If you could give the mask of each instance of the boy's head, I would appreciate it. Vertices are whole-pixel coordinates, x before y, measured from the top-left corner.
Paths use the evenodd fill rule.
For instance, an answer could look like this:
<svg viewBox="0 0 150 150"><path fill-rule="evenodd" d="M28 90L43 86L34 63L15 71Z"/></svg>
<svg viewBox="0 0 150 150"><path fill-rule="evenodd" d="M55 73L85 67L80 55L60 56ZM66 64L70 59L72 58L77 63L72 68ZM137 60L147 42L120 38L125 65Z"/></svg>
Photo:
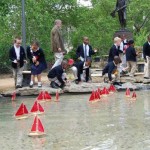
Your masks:
<svg viewBox="0 0 150 150"><path fill-rule="evenodd" d="M21 37L16 37L14 41L15 46L18 48L21 46L22 41Z"/></svg>
<svg viewBox="0 0 150 150"><path fill-rule="evenodd" d="M134 46L134 40L129 40L128 42L129 46Z"/></svg>
<svg viewBox="0 0 150 150"><path fill-rule="evenodd" d="M85 66L91 66L92 61L91 57L87 57L86 59Z"/></svg>
<svg viewBox="0 0 150 150"><path fill-rule="evenodd" d="M39 48L39 42L37 41L32 41L31 44L31 48L34 52L35 51Z"/></svg>
<svg viewBox="0 0 150 150"><path fill-rule="evenodd" d="M121 61L121 60L119 56L115 56L114 59L114 61L116 65L122 62Z"/></svg>
<svg viewBox="0 0 150 150"><path fill-rule="evenodd" d="M89 38L85 36L84 38L83 36L83 43L86 45L90 44L89 43Z"/></svg>
<svg viewBox="0 0 150 150"><path fill-rule="evenodd" d="M60 19L56 19L58 20L55 20L55 25L60 28L62 27L62 21Z"/></svg>
<svg viewBox="0 0 150 150"><path fill-rule="evenodd" d="M117 46L121 46L120 45L122 41L122 39L118 37L115 37L114 40L114 44L116 44Z"/></svg>
<svg viewBox="0 0 150 150"><path fill-rule="evenodd" d="M63 60L61 64L63 69L67 69L68 67L68 61L67 60Z"/></svg>

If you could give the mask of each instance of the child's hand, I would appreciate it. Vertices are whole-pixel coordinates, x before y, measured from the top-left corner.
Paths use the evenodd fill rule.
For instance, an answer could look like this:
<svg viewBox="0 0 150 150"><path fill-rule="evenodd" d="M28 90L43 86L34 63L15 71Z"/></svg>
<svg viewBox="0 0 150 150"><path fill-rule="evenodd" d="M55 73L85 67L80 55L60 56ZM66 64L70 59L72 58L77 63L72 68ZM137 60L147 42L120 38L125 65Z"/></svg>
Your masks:
<svg viewBox="0 0 150 150"><path fill-rule="evenodd" d="M39 61L37 61L35 65L38 66L39 65Z"/></svg>
<svg viewBox="0 0 150 150"><path fill-rule="evenodd" d="M36 61L36 57L33 57L32 60L34 64Z"/></svg>

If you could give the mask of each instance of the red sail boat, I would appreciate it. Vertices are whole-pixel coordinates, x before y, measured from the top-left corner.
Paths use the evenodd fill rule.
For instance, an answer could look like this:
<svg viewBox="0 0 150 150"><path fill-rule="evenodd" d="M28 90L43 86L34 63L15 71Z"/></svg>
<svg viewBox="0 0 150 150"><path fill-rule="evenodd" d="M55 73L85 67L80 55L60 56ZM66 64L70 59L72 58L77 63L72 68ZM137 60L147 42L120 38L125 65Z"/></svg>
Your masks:
<svg viewBox="0 0 150 150"><path fill-rule="evenodd" d="M51 101L52 98L50 94L46 91L44 93L44 99L47 101Z"/></svg>
<svg viewBox="0 0 150 150"><path fill-rule="evenodd" d="M93 90L89 99L90 103L91 102L95 101L95 92Z"/></svg>
<svg viewBox="0 0 150 150"><path fill-rule="evenodd" d="M12 95L11 99L12 101L16 100L16 93L15 91Z"/></svg>
<svg viewBox="0 0 150 150"><path fill-rule="evenodd" d="M40 103L39 104L36 100L34 104L32 107L30 112L34 114L40 114L44 113L44 110Z"/></svg>
<svg viewBox="0 0 150 150"><path fill-rule="evenodd" d="M112 93L116 92L116 89L114 85L110 85L109 90L110 93Z"/></svg>
<svg viewBox="0 0 150 150"><path fill-rule="evenodd" d="M22 103L17 111L15 115L16 119L21 120L19 119L24 119L28 117L28 111L25 105Z"/></svg>
<svg viewBox="0 0 150 150"><path fill-rule="evenodd" d="M126 97L128 97L129 99L130 95L130 89L128 87L126 90Z"/></svg>
<svg viewBox="0 0 150 150"><path fill-rule="evenodd" d="M41 91L38 96L37 99L38 102L45 102L46 101L44 97L44 93L45 92Z"/></svg>
<svg viewBox="0 0 150 150"><path fill-rule="evenodd" d="M55 102L59 102L59 94L57 90L55 98Z"/></svg>
<svg viewBox="0 0 150 150"><path fill-rule="evenodd" d="M30 133L29 132L28 136L40 136L45 135L44 127L43 126L41 121L38 116L35 116L34 120Z"/></svg>
<svg viewBox="0 0 150 150"><path fill-rule="evenodd" d="M136 100L137 96L135 92L135 90L132 95L132 100Z"/></svg>
<svg viewBox="0 0 150 150"><path fill-rule="evenodd" d="M107 96L109 93L107 89L105 88L107 87L104 87L102 92L103 94L103 96Z"/></svg>

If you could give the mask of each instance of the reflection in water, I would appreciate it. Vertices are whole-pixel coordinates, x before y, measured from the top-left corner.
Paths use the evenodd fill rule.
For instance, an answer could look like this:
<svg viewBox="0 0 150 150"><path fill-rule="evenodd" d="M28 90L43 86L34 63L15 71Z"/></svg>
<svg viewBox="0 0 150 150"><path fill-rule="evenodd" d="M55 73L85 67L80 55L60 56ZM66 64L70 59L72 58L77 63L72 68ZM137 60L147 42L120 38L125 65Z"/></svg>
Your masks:
<svg viewBox="0 0 150 150"><path fill-rule="evenodd" d="M31 128L33 121L34 117L32 114L27 120L16 120L13 116L22 101L23 101L28 108L30 110L34 102L35 98L28 97L22 98L20 97L21 101L14 101L12 102L5 98L4 100L0 101L0 131L2 136L0 136L0 149L5 150L17 150L15 149L22 150L150 150L150 137L149 133L150 129L150 99L149 101L150 93L147 91L142 91L137 93L137 100L133 101L128 99L124 96L124 92L113 94L107 97L103 97L100 102L92 103L88 102L89 95L62 95L59 103L53 102L41 103L45 110L45 114L40 116L40 118L45 128L45 131L47 135L41 138L32 138L27 136Z"/></svg>

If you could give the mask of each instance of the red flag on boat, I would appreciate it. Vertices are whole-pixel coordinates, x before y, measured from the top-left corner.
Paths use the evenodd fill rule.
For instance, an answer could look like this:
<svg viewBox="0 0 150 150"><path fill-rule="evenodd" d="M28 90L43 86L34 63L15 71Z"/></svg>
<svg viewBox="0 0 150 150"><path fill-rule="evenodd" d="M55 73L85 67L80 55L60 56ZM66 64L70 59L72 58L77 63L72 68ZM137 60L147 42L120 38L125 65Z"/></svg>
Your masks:
<svg viewBox="0 0 150 150"><path fill-rule="evenodd" d="M52 98L50 94L46 91L44 93L44 98L46 101L50 101Z"/></svg>
<svg viewBox="0 0 150 150"><path fill-rule="evenodd" d="M45 101L44 97L44 93L45 92L41 91L38 96L37 99L39 101Z"/></svg>
<svg viewBox="0 0 150 150"><path fill-rule="evenodd" d="M95 92L93 90L90 96L89 101L95 101Z"/></svg>
<svg viewBox="0 0 150 150"><path fill-rule="evenodd" d="M29 136L38 136L45 135L44 127L43 126L41 121L38 116L35 116L33 124L31 130L29 134Z"/></svg>
<svg viewBox="0 0 150 150"><path fill-rule="evenodd" d="M126 97L130 97L130 89L128 87L126 90Z"/></svg>
<svg viewBox="0 0 150 150"><path fill-rule="evenodd" d="M12 101L16 100L16 93L15 91L12 95L11 99Z"/></svg>
<svg viewBox="0 0 150 150"><path fill-rule="evenodd" d="M58 102L59 100L59 95L58 91L56 92L55 101Z"/></svg>
<svg viewBox="0 0 150 150"><path fill-rule="evenodd" d="M30 112L32 113L39 114L44 113L44 110L40 103L39 104L36 100L34 104L32 107Z"/></svg>
<svg viewBox="0 0 150 150"><path fill-rule="evenodd" d="M22 103L17 111L15 115L16 119L23 119L28 117L28 111L25 105Z"/></svg>
<svg viewBox="0 0 150 150"><path fill-rule="evenodd" d="M137 96L135 92L135 90L132 95L132 99L136 100Z"/></svg>

